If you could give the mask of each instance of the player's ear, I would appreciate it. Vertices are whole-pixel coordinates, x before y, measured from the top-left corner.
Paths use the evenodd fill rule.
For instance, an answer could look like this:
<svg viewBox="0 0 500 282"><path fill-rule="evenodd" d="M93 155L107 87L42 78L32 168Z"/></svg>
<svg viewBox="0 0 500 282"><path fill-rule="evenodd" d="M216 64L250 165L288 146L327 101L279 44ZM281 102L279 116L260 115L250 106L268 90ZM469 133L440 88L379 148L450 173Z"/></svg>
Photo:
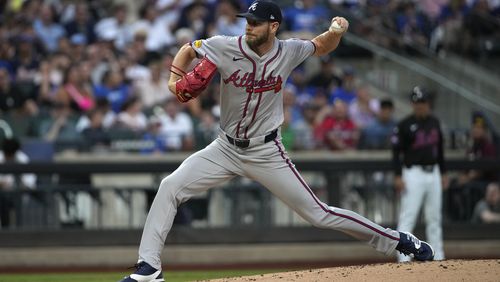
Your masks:
<svg viewBox="0 0 500 282"><path fill-rule="evenodd" d="M277 32L279 28L279 25L281 25L277 22L271 22L271 29L274 33L278 33Z"/></svg>

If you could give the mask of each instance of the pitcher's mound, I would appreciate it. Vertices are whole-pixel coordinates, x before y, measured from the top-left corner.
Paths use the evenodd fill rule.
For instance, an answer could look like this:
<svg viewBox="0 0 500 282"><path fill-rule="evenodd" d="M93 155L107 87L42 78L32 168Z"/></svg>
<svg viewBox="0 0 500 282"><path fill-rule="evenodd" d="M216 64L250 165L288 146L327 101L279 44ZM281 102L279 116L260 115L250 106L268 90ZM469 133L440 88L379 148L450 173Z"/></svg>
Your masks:
<svg viewBox="0 0 500 282"><path fill-rule="evenodd" d="M319 282L326 281L399 281L409 282L414 281L430 281L435 282L448 281L452 282L459 281L480 281L484 282L489 281L496 282L500 281L500 259L494 260L454 260L427 262L423 263L419 262L403 263L392 263L330 268L316 269L301 271L296 271L241 277L212 280L211 281L285 281L315 281Z"/></svg>

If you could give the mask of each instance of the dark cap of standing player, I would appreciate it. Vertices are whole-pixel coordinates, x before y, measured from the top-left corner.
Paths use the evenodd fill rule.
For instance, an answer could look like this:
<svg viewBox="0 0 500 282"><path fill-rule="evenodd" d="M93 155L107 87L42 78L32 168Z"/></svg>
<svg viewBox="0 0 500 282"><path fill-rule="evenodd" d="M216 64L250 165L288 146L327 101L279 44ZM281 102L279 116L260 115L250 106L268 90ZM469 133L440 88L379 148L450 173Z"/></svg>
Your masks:
<svg viewBox="0 0 500 282"><path fill-rule="evenodd" d="M423 103L430 102L430 95L426 90L419 86L415 86L412 91L410 95L410 98L413 103Z"/></svg>
<svg viewBox="0 0 500 282"><path fill-rule="evenodd" d="M262 1L258 0L253 2L249 7L247 12L245 13L238 14L237 17L242 17L252 19L258 21L264 21L277 22L281 24L282 19L282 15L281 10L278 5L273 2L269 1Z"/></svg>

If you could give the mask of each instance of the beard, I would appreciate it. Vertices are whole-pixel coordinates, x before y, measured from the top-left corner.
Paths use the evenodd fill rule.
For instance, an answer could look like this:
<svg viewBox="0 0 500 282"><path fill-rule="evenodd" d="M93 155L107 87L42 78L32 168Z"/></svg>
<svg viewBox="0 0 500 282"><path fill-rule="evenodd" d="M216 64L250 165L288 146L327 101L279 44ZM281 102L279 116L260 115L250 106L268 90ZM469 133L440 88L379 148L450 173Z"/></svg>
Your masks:
<svg viewBox="0 0 500 282"><path fill-rule="evenodd" d="M255 50L263 44L268 41L270 33L268 29L266 32L260 35L252 35L254 36L250 38L248 35L245 38L245 39L247 43L252 50Z"/></svg>

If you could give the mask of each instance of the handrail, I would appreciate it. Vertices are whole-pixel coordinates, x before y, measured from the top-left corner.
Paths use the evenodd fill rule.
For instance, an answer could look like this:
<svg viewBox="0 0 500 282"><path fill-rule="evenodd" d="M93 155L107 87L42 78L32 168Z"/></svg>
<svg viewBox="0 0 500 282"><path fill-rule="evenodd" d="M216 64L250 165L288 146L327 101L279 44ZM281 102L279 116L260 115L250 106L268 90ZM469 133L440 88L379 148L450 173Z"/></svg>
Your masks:
<svg viewBox="0 0 500 282"><path fill-rule="evenodd" d="M162 173L174 171L181 164L180 160L175 159L171 160L166 160L150 162L146 161L136 162L116 162L110 161L84 162L43 163L45 162L22 164L2 164L0 167L0 174L9 173L17 174L22 173L55 174L78 175L95 173L99 174L114 173ZM306 159L296 158L294 162L299 169L305 171L389 171L393 169L392 164L389 158L385 159L364 160L358 159L345 160L335 159ZM500 167L500 159L470 161L463 159L446 159L446 167L451 170L480 169L490 169L496 167Z"/></svg>
<svg viewBox="0 0 500 282"><path fill-rule="evenodd" d="M345 40L359 46L361 46L383 57L412 70L452 91L457 93L464 98L475 104L496 114L500 115L500 106L491 101L477 95L453 81L438 73L412 60L408 59L389 50L381 47L371 42L351 33L348 33L344 35Z"/></svg>

